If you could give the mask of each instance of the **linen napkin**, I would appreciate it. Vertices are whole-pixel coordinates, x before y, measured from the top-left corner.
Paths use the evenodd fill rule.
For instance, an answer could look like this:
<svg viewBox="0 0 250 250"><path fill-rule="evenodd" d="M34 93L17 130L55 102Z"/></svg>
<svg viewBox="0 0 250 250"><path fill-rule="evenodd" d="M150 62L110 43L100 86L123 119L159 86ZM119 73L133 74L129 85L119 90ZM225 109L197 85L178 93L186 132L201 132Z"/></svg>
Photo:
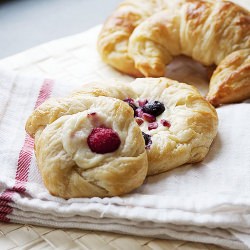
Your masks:
<svg viewBox="0 0 250 250"><path fill-rule="evenodd" d="M74 88L79 87L79 83L65 83L61 81L23 75L17 73L0 70L0 198L0 221L23 223L65 228L69 227L116 232L169 239L178 239L217 244L226 247L236 249L250 249L250 142L249 138L250 118L250 104L246 102L241 104L226 105L217 109L219 117L219 131L209 153L203 162L193 165L186 165L165 173L147 178L143 185L132 193L121 197L105 198L87 198L66 200L51 196L43 185L40 175L37 168L33 150L34 140L26 134L24 128L26 120L32 111L36 107L51 96L64 96Z"/></svg>

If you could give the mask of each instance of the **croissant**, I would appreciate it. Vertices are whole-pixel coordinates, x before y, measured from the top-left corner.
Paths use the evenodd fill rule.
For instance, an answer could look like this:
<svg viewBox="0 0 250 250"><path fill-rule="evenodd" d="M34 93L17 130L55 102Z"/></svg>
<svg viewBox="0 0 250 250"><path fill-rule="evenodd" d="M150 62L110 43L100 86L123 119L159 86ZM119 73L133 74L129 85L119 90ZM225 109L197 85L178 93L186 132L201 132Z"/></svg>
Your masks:
<svg viewBox="0 0 250 250"><path fill-rule="evenodd" d="M104 61L123 72L137 77L141 75L159 77L164 75L166 65L172 61L173 57L181 54L189 56L206 66L214 64L218 66L211 78L209 90L207 97L210 103L216 106L226 103L231 103L245 100L250 97L250 64L249 60L250 42L250 16L249 11L229 1L196 0L164 1L152 1L124 1L105 23L98 40L98 49Z"/></svg>
<svg viewBox="0 0 250 250"><path fill-rule="evenodd" d="M130 75L137 77L143 76L143 74L136 68L134 64L134 60L128 55L128 44L129 38L132 33L137 26L142 22L149 17L154 13L162 9L166 6L164 1L150 0L144 1L146 0L127 0L120 4L120 5L116 11L109 17L105 23L103 28L99 36L98 43L98 49L104 61L111 65L117 69Z"/></svg>

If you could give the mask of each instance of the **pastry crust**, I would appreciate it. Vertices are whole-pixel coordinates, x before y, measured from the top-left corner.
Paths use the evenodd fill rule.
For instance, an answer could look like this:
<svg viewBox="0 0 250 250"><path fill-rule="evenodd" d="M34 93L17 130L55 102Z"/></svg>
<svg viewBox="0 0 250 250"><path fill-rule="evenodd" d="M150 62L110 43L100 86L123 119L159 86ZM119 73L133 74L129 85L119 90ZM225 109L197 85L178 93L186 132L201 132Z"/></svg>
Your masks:
<svg viewBox="0 0 250 250"><path fill-rule="evenodd" d="M151 136L152 144L147 150L148 160L148 175L158 174L177 167L187 163L193 163L202 161L208 152L211 144L216 135L218 122L217 114L215 110L200 94L195 87L165 78L139 78L134 81L126 85L118 82L111 82L104 84L100 83L96 83L85 85L79 90L73 93L73 95L92 95L97 96L98 94L107 96L111 96L122 100L130 98L137 100L160 101L165 107L165 111L155 119L159 127L150 131L148 128L149 123L145 121L140 125L140 129L145 133ZM171 125L169 128L161 124L161 120L167 120ZM120 89L120 92L116 91L114 88Z"/></svg>
<svg viewBox="0 0 250 250"><path fill-rule="evenodd" d="M239 102L250 97L250 49L246 49L244 50L240 50L232 53L223 60L214 72L210 82L209 91L207 96L207 100L215 106L217 106L221 103L226 103Z"/></svg>
<svg viewBox="0 0 250 250"><path fill-rule="evenodd" d="M227 73L234 76L232 81L228 77L216 76L217 72L228 64L225 61L234 52L238 52L238 57L242 57L242 53L249 53L250 45L250 16L249 11L229 1L195 0L176 0L174 1L148 1L151 5L141 1L137 1L137 8L130 8L131 1L125 1L112 15L104 26L99 37L98 44L99 51L104 61L123 72L136 76L150 76L157 77L164 76L165 66L171 62L174 56L182 54L189 56L207 66L215 64L218 65L218 69L210 82L211 86L208 94L208 99L215 106L225 103L240 101L250 97L249 90L250 82L242 84L242 79L249 77L249 61L245 60L243 68L237 63L232 67L228 68ZM116 24L115 19L117 15L120 16L122 12L127 14L121 17L123 18L123 23L128 23L133 27L127 31L123 25ZM139 7L144 6L139 18L134 22L129 18L138 12ZM113 37L119 37L123 32L127 33L123 43L117 42ZM234 91L226 91L220 86L225 86ZM124 59L125 57L130 59L129 63ZM171 7L168 2L173 2ZM241 73L235 74L236 71ZM215 77L218 81L214 81Z"/></svg>
<svg viewBox="0 0 250 250"><path fill-rule="evenodd" d="M103 60L104 61L122 72L123 72L136 77L140 77L144 75L140 71L135 68L133 59L128 55L128 41L130 36L136 27L143 21L157 11L166 7L165 0L146 0L148 1L140 0L135 1L133 0L127 0L120 4L114 13L107 19L99 36L98 43L98 49Z"/></svg>
<svg viewBox="0 0 250 250"><path fill-rule="evenodd" d="M132 87L136 92L140 98L152 100L158 100L164 103L166 109L163 114L157 117L157 122L160 124L161 119L167 120L171 124L170 128L159 125L157 129L149 131L146 126L141 127L144 131L152 136L152 145L148 151L147 149L149 165L148 175L160 173L182 165L188 163L195 163L203 160L208 152L211 144L216 135L218 120L216 111L200 94L195 88L189 85L164 78L149 78L145 81L142 79L138 79L132 83Z"/></svg>
<svg viewBox="0 0 250 250"><path fill-rule="evenodd" d="M204 159L217 132L218 117L215 110L199 93L194 87L165 78L141 78L126 84L117 81L101 82L86 84L67 97L55 99L51 98L38 107L30 116L26 124L26 131L35 138L35 152L39 169L45 185L51 194L64 198L83 197L101 197L125 194L140 186L147 175L158 174L185 164L198 162ZM93 152L88 145L88 138L93 128L104 127L110 128L118 134L121 141L119 148L112 153L102 154ZM157 127L149 130L149 123L145 120L140 126L135 122L134 111L124 100L129 98L139 102L143 100L150 102L158 101L164 105L164 110L156 118ZM151 144L145 147L142 131L151 137ZM163 120L168 122L169 126L163 126Z"/></svg>
<svg viewBox="0 0 250 250"><path fill-rule="evenodd" d="M26 130L30 135L35 137L35 152L38 166L41 173L44 184L52 195L58 196L63 198L84 197L103 197L121 195L127 193L140 186L143 182L146 176L148 167L147 157L144 145L144 140L140 130L134 119L133 112L127 104L117 99L105 97L83 96L68 97L59 99L50 99L37 108L29 118L26 125ZM111 153L99 154L92 152L88 145L87 139L92 130L97 127L105 127L110 128L118 134L121 142L119 148L115 151Z"/></svg>

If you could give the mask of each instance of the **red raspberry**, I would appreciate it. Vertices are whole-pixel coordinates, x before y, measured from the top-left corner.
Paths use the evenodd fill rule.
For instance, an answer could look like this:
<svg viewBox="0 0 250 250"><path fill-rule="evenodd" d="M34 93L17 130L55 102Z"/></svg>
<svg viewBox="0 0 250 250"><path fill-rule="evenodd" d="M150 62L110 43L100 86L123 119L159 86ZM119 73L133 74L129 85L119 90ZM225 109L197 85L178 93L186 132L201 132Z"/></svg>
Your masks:
<svg viewBox="0 0 250 250"><path fill-rule="evenodd" d="M137 110L136 108L135 115L137 117L142 118L143 113L144 114L142 110L143 109L138 108Z"/></svg>
<svg viewBox="0 0 250 250"><path fill-rule="evenodd" d="M138 100L138 103L140 107L146 106L144 105L148 103L148 101L146 99L144 100Z"/></svg>
<svg viewBox="0 0 250 250"><path fill-rule="evenodd" d="M156 121L156 117L152 115L145 113L143 113L142 118L148 122L151 123Z"/></svg>
<svg viewBox="0 0 250 250"><path fill-rule="evenodd" d="M151 122L153 123L149 123L148 126L148 130L151 130L159 128L158 127L158 123L156 122Z"/></svg>
<svg viewBox="0 0 250 250"><path fill-rule="evenodd" d="M135 120L139 126L145 121L141 118L137 117L136 117Z"/></svg>
<svg viewBox="0 0 250 250"><path fill-rule="evenodd" d="M91 117L96 115L96 112L93 112L86 115L89 117Z"/></svg>
<svg viewBox="0 0 250 250"><path fill-rule="evenodd" d="M167 120L163 119L160 121L163 126L170 128L171 126L171 125Z"/></svg>
<svg viewBox="0 0 250 250"><path fill-rule="evenodd" d="M119 147L121 143L120 139L118 134L110 128L106 128L101 127L97 128L94 128L88 137L87 140L88 145L92 152L94 152L100 154L110 153L116 151Z"/></svg>

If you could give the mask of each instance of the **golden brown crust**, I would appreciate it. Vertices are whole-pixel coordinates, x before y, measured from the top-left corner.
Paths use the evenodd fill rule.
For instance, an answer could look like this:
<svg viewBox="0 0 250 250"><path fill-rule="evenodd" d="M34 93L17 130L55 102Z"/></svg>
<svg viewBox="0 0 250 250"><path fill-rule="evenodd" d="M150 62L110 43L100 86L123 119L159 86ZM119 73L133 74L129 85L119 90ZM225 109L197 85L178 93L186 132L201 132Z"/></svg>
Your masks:
<svg viewBox="0 0 250 250"><path fill-rule="evenodd" d="M139 128L145 133L151 135L152 143L151 147L147 149L148 163L148 175L157 174L177 167L187 163L193 163L198 162L204 159L215 136L216 137L218 120L216 111L200 94L197 89L189 85L165 78L140 78L126 85L117 82L115 87L120 89L120 92L114 90L114 86L107 82L104 86L102 83L84 86L78 91L72 94L78 93L88 95L96 95L97 92L122 100L126 98L132 98L135 100L159 101L163 103L166 109L163 114L157 117L158 129L148 131L148 123L145 121ZM171 125L170 129L161 125L161 119L168 120Z"/></svg>
<svg viewBox="0 0 250 250"><path fill-rule="evenodd" d="M215 110L199 93L194 87L165 78L140 78L128 84L117 82L97 83L87 84L67 97L59 99L50 99L38 107L29 118L26 125L26 129L29 134L35 137L35 152L39 169L45 185L51 194L65 198L80 197L90 197L97 196L101 197L125 194L140 186L143 182L146 176L163 172L187 163L194 163L204 159L217 132L218 117ZM109 127L117 132L121 140L121 146L113 153L103 154L97 154L91 151L87 143L87 138L94 127ZM136 100L160 101L164 104L165 110L162 114L156 117L158 127L153 130L149 130L147 120L139 126L134 119L134 111L128 104L122 101L127 98L132 98ZM145 143L141 131L151 136L152 143L145 151ZM162 119L168 121L172 126L165 126L161 124ZM94 117L89 115L95 113Z"/></svg>
<svg viewBox="0 0 250 250"><path fill-rule="evenodd" d="M106 21L99 36L98 43L97 47L101 56L104 61L120 71L128 74L135 77L139 77L143 76L141 72L135 68L133 59L129 56L127 51L128 43L129 38L134 29L144 20L155 12L160 8L163 8L165 0L146 0L148 1L140 0L135 1L131 0L127 0L120 4L119 6L111 16Z"/></svg>
<svg viewBox="0 0 250 250"><path fill-rule="evenodd" d="M250 49L250 16L249 11L229 1L195 0L175 0L170 7L170 1L149 1L152 5L144 5L145 1L138 1L138 6L144 6L144 10L136 20L130 17L137 14L139 7L135 9L130 8L131 1L124 1L122 8L118 8L110 18L109 25L105 24L99 38L98 45L105 43L105 47L101 46L99 50L100 54L106 58L105 61L121 71L138 77L140 73L145 76L159 77L164 75L165 70L165 66L171 62L174 56L182 54L189 56L207 66L214 64L219 65L228 56L233 52L245 49ZM227 78L216 83L222 87L217 87L217 96L223 96L223 101L219 98L213 102L208 93L208 98L215 105L237 101L241 101L249 97L248 92L249 85L242 81L243 74L240 74L238 79L235 74L232 81L228 79L228 84L224 84ZM123 18L121 25L114 25L114 20L116 15L120 15L121 9L126 14ZM126 36L126 42L121 45L120 41L116 42L113 37L121 37L125 30ZM222 85L230 89L229 85L240 85L235 92L223 90ZM129 17L127 21L124 20L127 15ZM131 26L127 23L131 23L133 28L127 28ZM129 57L129 63L124 58ZM117 49L116 44L122 50ZM247 69L243 71L247 74ZM242 71L242 68L236 71ZM250 66L247 64L246 69ZM136 69L138 72L134 73Z"/></svg>
<svg viewBox="0 0 250 250"><path fill-rule="evenodd" d="M215 106L222 104L238 102L248 98L250 98L250 48L245 50L240 50L235 52L231 54L222 61L213 74L211 79L209 92L207 96L208 101Z"/></svg>
<svg viewBox="0 0 250 250"><path fill-rule="evenodd" d="M161 116L157 117L157 120L160 125L160 119L165 119L169 121L171 125L170 129L159 126L158 129L149 131L144 127L141 128L144 132L149 133L152 137L152 147L147 151L149 164L148 175L157 174L177 167L187 163L193 163L202 161L208 152L211 144L216 135L218 122L217 114L215 110L200 94L197 89L187 84L181 83L165 78L149 78L145 79L137 79L132 83L132 87L141 98L157 99L165 104L166 110Z"/></svg>
<svg viewBox="0 0 250 250"><path fill-rule="evenodd" d="M120 195L127 193L140 186L143 182L146 176L148 167L147 157L144 145L144 140L140 130L134 119L133 112L126 103L114 98L98 96L98 97L87 95L83 97L79 93L74 96L65 98L48 100L36 109L27 121L26 129L29 134L35 136L35 152L38 166L45 185L51 194L64 198L83 197L104 197ZM121 141L119 148L112 153L100 154L94 152L88 147L87 139L93 128L105 126L113 129L118 135ZM88 115L95 112L94 117ZM100 90L100 94L105 92Z"/></svg>

